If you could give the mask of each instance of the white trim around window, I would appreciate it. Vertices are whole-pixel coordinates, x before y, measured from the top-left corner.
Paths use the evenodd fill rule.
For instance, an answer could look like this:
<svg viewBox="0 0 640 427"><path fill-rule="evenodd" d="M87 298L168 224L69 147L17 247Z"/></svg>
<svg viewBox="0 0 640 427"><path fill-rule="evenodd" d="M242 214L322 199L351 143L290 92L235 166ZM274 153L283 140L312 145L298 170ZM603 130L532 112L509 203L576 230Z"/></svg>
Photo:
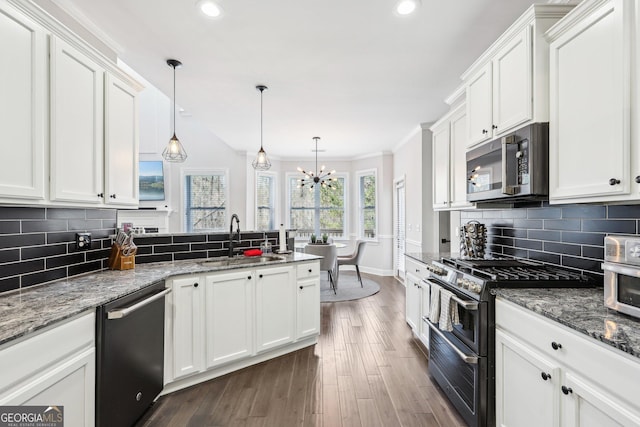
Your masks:
<svg viewBox="0 0 640 427"><path fill-rule="evenodd" d="M255 171L254 178L254 224L255 230L259 230L258 220L259 216L258 211L258 181L260 176L270 177L272 181L271 194L271 212L273 224L273 230L278 229L279 224L277 224L279 200L278 194L279 192L278 173L271 171Z"/></svg>
<svg viewBox="0 0 640 427"><path fill-rule="evenodd" d="M373 242L377 242L379 237L378 228L379 230L379 192L380 185L377 176L377 168L373 168L371 169L361 170L355 172L356 179L355 180L357 199L357 239L369 241ZM374 206L375 226L373 230L373 237L366 237L364 230L364 210L362 188L361 183L361 179L368 176L373 176L375 181L375 199Z"/></svg>
<svg viewBox="0 0 640 427"><path fill-rule="evenodd" d="M230 202L229 198L230 194L229 187L229 170L220 168L203 169L199 168L182 168L180 171L180 191L181 199L180 203L182 208L182 216L181 223L184 231L188 233L189 227L187 223L187 205L186 182L186 176L204 176L223 175L225 180L224 196L225 204L225 226L218 230L210 230L213 232L224 231L229 223L230 213Z"/></svg>

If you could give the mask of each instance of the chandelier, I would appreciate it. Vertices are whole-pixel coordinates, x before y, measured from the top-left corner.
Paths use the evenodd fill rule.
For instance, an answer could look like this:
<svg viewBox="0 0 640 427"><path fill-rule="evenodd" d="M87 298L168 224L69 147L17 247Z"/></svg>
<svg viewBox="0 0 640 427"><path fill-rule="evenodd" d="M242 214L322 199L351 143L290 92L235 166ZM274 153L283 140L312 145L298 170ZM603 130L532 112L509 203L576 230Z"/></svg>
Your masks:
<svg viewBox="0 0 640 427"><path fill-rule="evenodd" d="M312 137L315 141L315 169L319 172L306 171L299 167L296 169L305 175L305 177L298 180L299 183L297 188L303 188L307 185L310 191L312 191L315 185L320 185L335 190L336 186L331 184L332 181L337 181L336 177L330 177L330 175L335 174L335 170L325 173L324 171L325 167L323 164L319 171L318 168L318 141L321 137Z"/></svg>

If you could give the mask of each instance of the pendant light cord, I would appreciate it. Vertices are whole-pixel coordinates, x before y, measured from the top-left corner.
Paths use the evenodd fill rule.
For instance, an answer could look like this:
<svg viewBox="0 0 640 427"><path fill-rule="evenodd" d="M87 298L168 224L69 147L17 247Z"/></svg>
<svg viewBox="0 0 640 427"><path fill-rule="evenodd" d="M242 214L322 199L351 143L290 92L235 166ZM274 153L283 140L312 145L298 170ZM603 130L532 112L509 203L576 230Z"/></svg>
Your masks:
<svg viewBox="0 0 640 427"><path fill-rule="evenodd" d="M261 150L263 150L263 90L265 89L261 88L260 90L261 96L261 109L260 107L261 113L260 115L261 119Z"/></svg>
<svg viewBox="0 0 640 427"><path fill-rule="evenodd" d="M173 126L174 134L175 136L176 122L176 98L175 100L176 94L176 68L174 64L173 67L173 116Z"/></svg>

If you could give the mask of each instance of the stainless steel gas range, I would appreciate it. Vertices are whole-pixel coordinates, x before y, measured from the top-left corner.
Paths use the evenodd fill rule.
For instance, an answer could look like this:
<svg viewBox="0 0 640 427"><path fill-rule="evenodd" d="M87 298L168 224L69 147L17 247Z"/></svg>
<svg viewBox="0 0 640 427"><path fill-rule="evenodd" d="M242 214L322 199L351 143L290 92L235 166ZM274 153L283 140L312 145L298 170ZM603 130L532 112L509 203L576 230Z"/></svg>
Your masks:
<svg viewBox="0 0 640 427"><path fill-rule="evenodd" d="M493 426L495 422L495 329L494 298L490 290L501 287L534 288L572 287L596 286L597 282L589 277L564 269L518 259L478 259L468 260L445 258L428 266L429 277L424 280L432 298L430 314L421 319L430 327L429 371L469 426L478 427Z"/></svg>

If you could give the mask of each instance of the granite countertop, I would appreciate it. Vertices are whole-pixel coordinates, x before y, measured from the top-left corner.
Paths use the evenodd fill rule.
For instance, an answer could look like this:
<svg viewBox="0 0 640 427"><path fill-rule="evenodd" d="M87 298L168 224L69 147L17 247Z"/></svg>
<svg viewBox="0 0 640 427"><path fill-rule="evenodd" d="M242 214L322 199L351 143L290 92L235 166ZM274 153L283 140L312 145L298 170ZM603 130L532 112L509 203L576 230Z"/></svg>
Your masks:
<svg viewBox="0 0 640 427"><path fill-rule="evenodd" d="M604 343L640 358L640 319L636 319L609 309L604 306L603 288L555 289L511 289L499 288L490 291L498 297L514 303Z"/></svg>
<svg viewBox="0 0 640 427"><path fill-rule="evenodd" d="M425 264L431 264L432 261L440 261L444 257L446 258L451 257L451 253L436 253L418 252L413 253L405 253L405 255L417 261L421 262Z"/></svg>
<svg viewBox="0 0 640 427"><path fill-rule="evenodd" d="M318 256L294 252L287 255L279 255L282 260L255 263L229 266L208 266L203 264L204 259L170 262L151 263L136 265L135 269L122 271L108 270L67 279L6 294L0 296L0 345L24 336L55 323L87 311L143 288L154 283L174 276L213 272L235 269L269 266L320 259Z"/></svg>

